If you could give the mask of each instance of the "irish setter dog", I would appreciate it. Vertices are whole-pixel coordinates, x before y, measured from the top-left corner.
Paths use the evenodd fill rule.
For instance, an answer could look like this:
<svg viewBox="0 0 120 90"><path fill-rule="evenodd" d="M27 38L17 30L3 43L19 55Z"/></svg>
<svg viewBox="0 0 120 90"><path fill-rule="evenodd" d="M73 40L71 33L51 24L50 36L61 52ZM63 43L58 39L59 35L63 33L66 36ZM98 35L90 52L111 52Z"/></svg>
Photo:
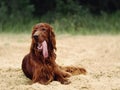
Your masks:
<svg viewBox="0 0 120 90"><path fill-rule="evenodd" d="M45 23L38 23L33 27L32 34L32 41L30 51L23 59L22 64L22 69L24 73L28 78L32 80L32 83L39 82L41 84L45 84L45 85L50 83L50 82L54 80L57 81L61 82L63 84L68 84L71 82L68 79L71 75L84 74L86 73L86 70L83 68L69 66L67 67L62 67L60 66L55 62L56 56L55 52L56 48L56 42L55 35L53 29L49 24Z"/></svg>

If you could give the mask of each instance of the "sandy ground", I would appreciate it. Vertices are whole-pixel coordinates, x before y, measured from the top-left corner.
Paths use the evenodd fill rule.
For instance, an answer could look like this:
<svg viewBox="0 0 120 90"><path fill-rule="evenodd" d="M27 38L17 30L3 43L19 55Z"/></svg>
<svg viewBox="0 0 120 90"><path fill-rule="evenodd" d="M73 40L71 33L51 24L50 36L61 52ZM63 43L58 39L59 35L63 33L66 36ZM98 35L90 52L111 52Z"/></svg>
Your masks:
<svg viewBox="0 0 120 90"><path fill-rule="evenodd" d="M88 71L87 75L81 75L73 76L68 79L70 79L72 83L68 85L63 85L56 81L54 81L48 85L42 85L37 83L30 85L31 80L27 79L24 75L21 69L21 64L23 56L29 52L30 44L31 42L30 35L26 35L22 34L18 35L6 34L0 34L0 90L120 90L120 36L110 36L106 35L102 36L79 36L59 35L57 37L57 58L56 62L60 65L64 65L65 66L70 65L83 67Z"/></svg>

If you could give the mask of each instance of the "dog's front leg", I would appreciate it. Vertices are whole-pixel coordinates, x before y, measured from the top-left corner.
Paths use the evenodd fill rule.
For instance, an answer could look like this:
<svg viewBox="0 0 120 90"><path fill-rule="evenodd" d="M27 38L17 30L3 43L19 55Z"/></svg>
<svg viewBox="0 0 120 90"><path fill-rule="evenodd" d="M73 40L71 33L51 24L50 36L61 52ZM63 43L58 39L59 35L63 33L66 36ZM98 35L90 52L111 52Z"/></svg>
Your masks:
<svg viewBox="0 0 120 90"><path fill-rule="evenodd" d="M46 76L42 73L44 72L41 72L40 66L39 68L36 68L33 74L32 83L36 83L37 82L41 84L47 85L48 84L53 80L51 79L46 78Z"/></svg>
<svg viewBox="0 0 120 90"><path fill-rule="evenodd" d="M39 82L40 76L39 78L40 74L40 70L36 68L34 72L33 73L32 82L34 83Z"/></svg>
<svg viewBox="0 0 120 90"><path fill-rule="evenodd" d="M54 71L55 73L55 80L56 80L62 83L63 84L68 84L72 82L70 81L66 78L71 76L70 75L68 72L63 71L58 67L54 69L56 70Z"/></svg>

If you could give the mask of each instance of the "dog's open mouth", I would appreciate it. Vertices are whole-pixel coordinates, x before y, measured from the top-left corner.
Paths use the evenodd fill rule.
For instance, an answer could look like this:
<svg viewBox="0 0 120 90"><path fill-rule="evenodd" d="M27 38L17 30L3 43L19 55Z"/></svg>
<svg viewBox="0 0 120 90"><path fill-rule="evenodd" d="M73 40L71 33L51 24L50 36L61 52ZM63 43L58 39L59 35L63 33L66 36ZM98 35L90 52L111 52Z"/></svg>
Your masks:
<svg viewBox="0 0 120 90"><path fill-rule="evenodd" d="M41 42L43 43L38 43L38 44L37 48L40 52L41 50L44 57L45 58L49 57L48 56L48 52L47 43L46 41Z"/></svg>

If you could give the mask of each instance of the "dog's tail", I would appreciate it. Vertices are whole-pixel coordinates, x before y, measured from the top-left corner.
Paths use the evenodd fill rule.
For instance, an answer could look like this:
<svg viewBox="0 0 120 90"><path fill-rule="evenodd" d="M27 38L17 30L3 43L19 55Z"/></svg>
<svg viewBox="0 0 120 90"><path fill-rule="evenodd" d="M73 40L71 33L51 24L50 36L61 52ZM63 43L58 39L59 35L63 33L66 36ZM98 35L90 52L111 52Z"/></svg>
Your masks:
<svg viewBox="0 0 120 90"><path fill-rule="evenodd" d="M73 66L69 66L63 67L65 66L60 66L61 69L72 74L73 75L85 74L84 75L88 72L83 68Z"/></svg>

